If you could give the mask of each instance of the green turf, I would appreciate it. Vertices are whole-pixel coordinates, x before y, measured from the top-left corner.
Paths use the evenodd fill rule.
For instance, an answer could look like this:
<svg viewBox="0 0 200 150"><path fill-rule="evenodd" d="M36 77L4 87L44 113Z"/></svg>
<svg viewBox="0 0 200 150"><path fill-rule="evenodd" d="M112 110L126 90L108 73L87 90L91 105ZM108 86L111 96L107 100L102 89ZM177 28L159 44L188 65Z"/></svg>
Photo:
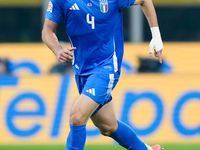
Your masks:
<svg viewBox="0 0 200 150"><path fill-rule="evenodd" d="M25 145L27 146L21 145L4 145L0 145L0 150L65 150L65 145ZM161 144L162 147L166 150L200 150L200 144ZM125 149L117 145L86 145L85 148L85 150L125 150Z"/></svg>

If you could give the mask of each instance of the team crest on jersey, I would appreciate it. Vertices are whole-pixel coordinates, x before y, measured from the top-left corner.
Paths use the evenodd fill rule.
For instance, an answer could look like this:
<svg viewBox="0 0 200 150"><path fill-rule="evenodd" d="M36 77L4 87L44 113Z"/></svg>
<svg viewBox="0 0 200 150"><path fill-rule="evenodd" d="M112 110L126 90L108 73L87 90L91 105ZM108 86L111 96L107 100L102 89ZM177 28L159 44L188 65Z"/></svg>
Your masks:
<svg viewBox="0 0 200 150"><path fill-rule="evenodd" d="M92 5L92 3L88 3L87 6L91 7Z"/></svg>
<svg viewBox="0 0 200 150"><path fill-rule="evenodd" d="M47 12L48 10L51 14L53 9L53 5L50 0L47 10Z"/></svg>
<svg viewBox="0 0 200 150"><path fill-rule="evenodd" d="M100 2L100 9L102 13L106 13L108 10L108 1L106 0L99 0Z"/></svg>

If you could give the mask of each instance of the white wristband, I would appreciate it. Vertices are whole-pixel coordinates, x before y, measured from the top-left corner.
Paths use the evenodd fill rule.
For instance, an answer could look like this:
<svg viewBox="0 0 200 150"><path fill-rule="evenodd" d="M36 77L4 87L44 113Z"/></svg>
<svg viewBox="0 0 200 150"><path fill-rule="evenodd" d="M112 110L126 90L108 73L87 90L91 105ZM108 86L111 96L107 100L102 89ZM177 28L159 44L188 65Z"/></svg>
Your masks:
<svg viewBox="0 0 200 150"><path fill-rule="evenodd" d="M150 29L152 34L152 38L160 38L160 32L159 27L151 27Z"/></svg>
<svg viewBox="0 0 200 150"><path fill-rule="evenodd" d="M160 32L158 27L151 27L152 39L149 46L149 53L151 53L152 55L153 51L154 49L156 52L162 50L163 48L163 43L161 37Z"/></svg>

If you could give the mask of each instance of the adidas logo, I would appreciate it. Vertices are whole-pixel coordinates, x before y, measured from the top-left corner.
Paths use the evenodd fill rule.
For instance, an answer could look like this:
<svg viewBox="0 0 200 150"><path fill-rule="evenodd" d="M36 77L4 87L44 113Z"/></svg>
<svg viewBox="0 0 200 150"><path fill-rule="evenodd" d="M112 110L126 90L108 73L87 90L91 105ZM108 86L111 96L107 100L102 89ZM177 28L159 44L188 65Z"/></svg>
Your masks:
<svg viewBox="0 0 200 150"><path fill-rule="evenodd" d="M94 97L95 95L95 88L90 89L85 91L93 95Z"/></svg>
<svg viewBox="0 0 200 150"><path fill-rule="evenodd" d="M80 10L77 4L75 2L70 8L70 10Z"/></svg>

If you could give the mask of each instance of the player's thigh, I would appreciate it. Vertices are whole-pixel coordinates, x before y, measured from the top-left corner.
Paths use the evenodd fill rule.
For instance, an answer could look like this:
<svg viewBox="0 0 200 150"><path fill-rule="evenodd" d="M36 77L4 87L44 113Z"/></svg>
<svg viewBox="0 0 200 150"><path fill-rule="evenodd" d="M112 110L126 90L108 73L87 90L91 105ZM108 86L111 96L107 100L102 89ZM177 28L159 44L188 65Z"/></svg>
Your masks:
<svg viewBox="0 0 200 150"><path fill-rule="evenodd" d="M110 135L111 133L116 131L118 127L117 119L115 113L113 103L112 101L106 104L92 117L91 118L92 122L93 120L94 125L98 127L101 133L105 134L106 135Z"/></svg>
<svg viewBox="0 0 200 150"><path fill-rule="evenodd" d="M97 103L89 97L85 95L82 94L77 97L77 98L74 102L71 108L70 115L70 123L74 125L78 125L85 124L88 120L92 114L97 108L100 105Z"/></svg>

